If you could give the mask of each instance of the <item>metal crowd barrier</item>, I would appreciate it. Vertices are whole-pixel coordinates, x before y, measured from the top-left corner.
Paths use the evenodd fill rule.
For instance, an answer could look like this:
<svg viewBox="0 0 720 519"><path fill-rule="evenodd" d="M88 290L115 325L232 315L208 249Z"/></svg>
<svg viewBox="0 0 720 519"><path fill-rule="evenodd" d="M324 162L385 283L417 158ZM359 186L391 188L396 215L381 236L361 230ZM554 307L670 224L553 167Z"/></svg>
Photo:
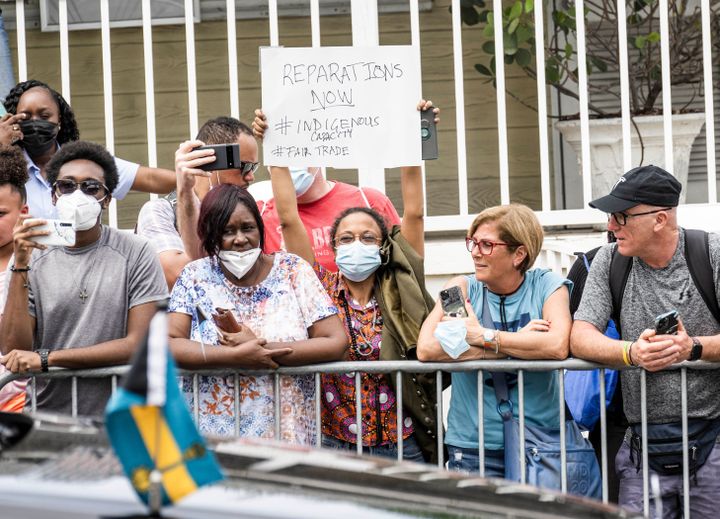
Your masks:
<svg viewBox="0 0 720 519"><path fill-rule="evenodd" d="M192 370L179 370L178 375L193 376L193 416L197 423L199 416L199 375L235 376L235 434L239 435L240 423L239 376L273 375L275 395L280 395L280 375L314 375L315 389L316 446L320 448L322 439L321 418L321 374L354 373L356 394L356 422L362 424L361 373L395 374L398 431L402 431L402 373L435 373L437 386L436 424L443 424L442 372L477 372L479 463L480 476L484 477L483 384L484 372L518 372L518 403L520 438L521 482L525 484L524 427L524 373L557 370L559 375L559 425L561 444L561 492L567 492L567 460L565 432L564 370L579 370L600 369L600 403L602 502L608 503L607 425L604 370L606 366L576 359L562 361L535 361L513 360L474 361L455 363L427 363L411 361L340 362L294 367L282 367L276 370L248 370L236 371L225 369ZM72 416L77 417L77 378L111 378L112 392L116 390L118 378L128 372L129 365L106 368L71 370L52 368L48 373L11 374L0 375L0 389L12 380L30 377L30 410L36 412L36 378L71 378L71 402ZM701 362L683 363L668 369L681 369L681 401L683 444L683 477L684 517L690 517L688 442L687 369L719 369L720 363ZM644 514L649 516L650 500L650 484L647 449L647 411L646 370L641 372L641 417ZM274 398L275 438L280 438L281 414L281 398ZM443 430L440 426L437 431L438 466L443 468ZM357 427L357 453L363 454L362 427ZM403 441L401 433L398 437L398 459L402 461ZM611 369L639 369L625 367Z"/></svg>

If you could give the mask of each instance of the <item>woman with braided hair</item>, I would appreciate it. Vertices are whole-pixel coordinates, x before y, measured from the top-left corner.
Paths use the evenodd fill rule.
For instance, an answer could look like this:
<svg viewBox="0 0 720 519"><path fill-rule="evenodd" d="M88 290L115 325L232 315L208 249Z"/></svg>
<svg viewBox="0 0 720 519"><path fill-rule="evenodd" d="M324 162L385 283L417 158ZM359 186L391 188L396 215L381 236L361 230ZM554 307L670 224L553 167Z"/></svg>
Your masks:
<svg viewBox="0 0 720 519"><path fill-rule="evenodd" d="M4 102L4 106L8 113L0 122L0 144L15 144L23 148L28 167L29 180L26 185L30 215L41 218L52 218L57 216L51 199L52 186L48 184L44 167L64 143L79 140L80 134L72 108L62 96L48 85L38 80L28 80L18 84L10 90ZM153 193L167 193L176 187L175 173L168 170L148 167L115 158L120 178L118 186L113 194L115 198L123 198L130 189Z"/></svg>

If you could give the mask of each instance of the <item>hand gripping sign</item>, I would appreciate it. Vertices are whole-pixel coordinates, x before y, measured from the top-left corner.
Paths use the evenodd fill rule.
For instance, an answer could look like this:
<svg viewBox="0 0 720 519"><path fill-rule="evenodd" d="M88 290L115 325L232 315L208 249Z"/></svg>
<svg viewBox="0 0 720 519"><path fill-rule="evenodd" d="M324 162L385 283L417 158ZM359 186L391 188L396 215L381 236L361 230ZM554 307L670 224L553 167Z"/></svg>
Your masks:
<svg viewBox="0 0 720 519"><path fill-rule="evenodd" d="M262 90L262 105L268 124L264 139L264 164L269 165L296 166L325 166L339 168L390 167L417 165L421 163L420 119L416 106L421 97L419 51L413 46L380 46L374 47L261 48Z"/></svg>

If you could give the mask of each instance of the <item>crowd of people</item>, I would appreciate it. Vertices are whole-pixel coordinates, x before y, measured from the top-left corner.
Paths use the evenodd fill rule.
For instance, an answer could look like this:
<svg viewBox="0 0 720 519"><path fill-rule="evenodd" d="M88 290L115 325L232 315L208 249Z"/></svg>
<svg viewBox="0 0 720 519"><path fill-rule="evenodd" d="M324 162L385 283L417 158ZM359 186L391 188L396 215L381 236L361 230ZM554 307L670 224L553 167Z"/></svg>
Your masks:
<svg viewBox="0 0 720 519"><path fill-rule="evenodd" d="M243 376L243 371L339 361L409 360L454 362L504 359L561 360L571 356L612 366L639 367L622 371L618 393L626 430L612 446L621 505L642 511L641 372L646 372L648 433L657 442L672 443L681 429L680 370L668 369L683 361L720 360L720 322L696 269L711 269L712 294L720 293L720 237L705 233L705 249L689 247L689 234L676 221L682 185L661 167L645 166L628 171L607 194L589 205L608 214L608 228L616 239L596 252L576 311L571 315L572 282L548 270L533 267L544 242L542 228L531 208L514 204L486 208L473 220L464 242L475 266L472 274L451 279L445 287L460 292L460 308L451 313L425 289L424 278L423 182L419 165L401 168L402 219L383 193L326 179L320 168L291 169L279 164L270 167L273 199L256 202L247 189L258 167L258 143L268 126L260 109L250 127L231 117L212 118L203 125L195 139L181 143L175 154L175 171L144 167L111 156L103 146L81 140L71 107L49 85L31 79L14 87L4 101L8 114L0 122L0 327L1 369L19 373L48 371L49 367L87 368L125 364L143 339L158 302L169 298L169 345L176 362L185 369L225 368L240 375L201 376L197 393L190 379L181 382L188 403L199 409L199 430L210 435L234 435L237 419L241 437L275 437L274 399L280 398L281 440L312 445L320 428L323 447L355 451L359 440L366 452L396 458L401 437L403 459L437 462L436 377L403 372L401 411L394 376L362 373L357 396L354 372L321 376L321 423L315 423L315 382L312 376L281 376L278 396L271 376ZM507 420L519 414L518 380L514 373L484 373L483 402L479 402L477 372L454 372L445 443L449 470L480 471L479 426L482 430L484 471L489 477L507 476ZM713 497L720 491L720 451L716 446L720 425L719 370L687 370L687 406L692 438L692 511L700 516L711 515ZM524 376L524 417L528 425L557 429L561 404L558 371L529 371ZM111 198L121 198L131 189L169 194L142 207L135 233L121 232L100 223ZM69 381L42 378L37 385L37 409L66 413L71 410ZM92 416L101 414L111 390L107 380L79 379L77 413ZM651 469L659 474L666 511L679 509L683 476L651 456ZM41 243L49 218L73 220L76 234L74 246L48 246ZM202 145L238 143L241 162L235 169L207 171L201 167L214 161L214 151ZM26 382L17 380L0 390L2 410L23 410ZM675 309L680 318L675 334L654 330L655 316ZM423 99L416 109L434 111L439 122L439 110ZM620 338L604 333L611 319L616 323ZM501 396L510 414L501 413Z"/></svg>

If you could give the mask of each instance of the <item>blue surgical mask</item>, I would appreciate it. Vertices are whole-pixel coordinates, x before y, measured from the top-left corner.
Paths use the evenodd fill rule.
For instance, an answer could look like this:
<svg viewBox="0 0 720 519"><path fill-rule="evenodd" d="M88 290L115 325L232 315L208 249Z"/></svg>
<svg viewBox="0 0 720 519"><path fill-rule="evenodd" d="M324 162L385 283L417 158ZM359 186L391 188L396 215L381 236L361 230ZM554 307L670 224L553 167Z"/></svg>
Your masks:
<svg viewBox="0 0 720 519"><path fill-rule="evenodd" d="M356 239L352 244L339 246L336 250L335 262L343 276L355 282L361 282L368 278L371 274L377 270L381 263L380 253L378 245L365 245Z"/></svg>
<svg viewBox="0 0 720 519"><path fill-rule="evenodd" d="M467 329L465 321L459 319L455 320L443 321L439 322L433 334L435 338L439 341L443 349L451 358L456 359L471 347L466 341Z"/></svg>
<svg viewBox="0 0 720 519"><path fill-rule="evenodd" d="M315 175L310 173L307 168L290 168L290 173L297 196L301 196L307 192L315 180Z"/></svg>

